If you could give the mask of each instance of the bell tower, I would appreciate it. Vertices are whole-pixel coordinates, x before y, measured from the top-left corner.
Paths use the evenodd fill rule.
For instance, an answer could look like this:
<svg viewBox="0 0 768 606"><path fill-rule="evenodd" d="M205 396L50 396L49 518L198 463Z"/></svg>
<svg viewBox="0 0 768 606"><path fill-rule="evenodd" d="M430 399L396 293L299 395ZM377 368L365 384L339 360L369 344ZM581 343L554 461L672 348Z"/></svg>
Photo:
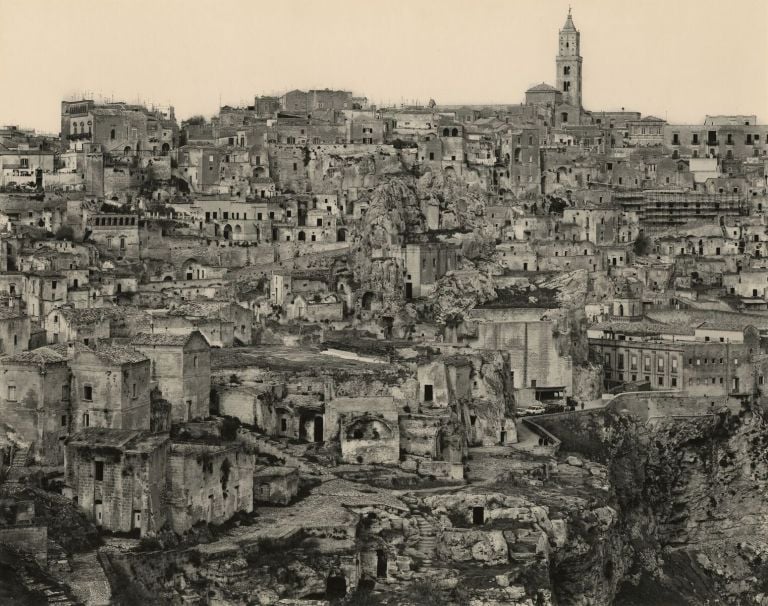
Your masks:
<svg viewBox="0 0 768 606"><path fill-rule="evenodd" d="M556 58L556 85L558 90L562 92L564 102L582 109L582 58L580 54L580 32L574 27L570 7L565 24L559 33L559 41L558 54Z"/></svg>

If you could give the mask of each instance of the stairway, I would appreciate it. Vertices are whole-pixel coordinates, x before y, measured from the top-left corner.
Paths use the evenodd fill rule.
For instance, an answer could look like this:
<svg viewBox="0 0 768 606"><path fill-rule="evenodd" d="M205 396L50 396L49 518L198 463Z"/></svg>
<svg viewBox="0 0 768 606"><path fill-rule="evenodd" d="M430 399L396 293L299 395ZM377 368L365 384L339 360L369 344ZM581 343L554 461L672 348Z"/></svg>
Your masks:
<svg viewBox="0 0 768 606"><path fill-rule="evenodd" d="M18 483L25 473L29 457L29 446L19 448L15 451L7 476L7 481L11 483Z"/></svg>
<svg viewBox="0 0 768 606"><path fill-rule="evenodd" d="M423 555L423 564L426 566L431 566L436 551L437 543L437 532L433 524L428 521L423 515L413 516L419 528L419 535L414 545L415 549Z"/></svg>

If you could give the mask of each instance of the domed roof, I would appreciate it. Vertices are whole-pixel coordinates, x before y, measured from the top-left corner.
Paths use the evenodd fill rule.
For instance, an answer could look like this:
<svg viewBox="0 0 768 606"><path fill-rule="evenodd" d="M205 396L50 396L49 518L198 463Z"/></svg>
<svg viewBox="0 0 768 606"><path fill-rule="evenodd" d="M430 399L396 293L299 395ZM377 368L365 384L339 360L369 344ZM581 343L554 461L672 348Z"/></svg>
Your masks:
<svg viewBox="0 0 768 606"><path fill-rule="evenodd" d="M530 88L525 92L561 92L556 88L543 82Z"/></svg>

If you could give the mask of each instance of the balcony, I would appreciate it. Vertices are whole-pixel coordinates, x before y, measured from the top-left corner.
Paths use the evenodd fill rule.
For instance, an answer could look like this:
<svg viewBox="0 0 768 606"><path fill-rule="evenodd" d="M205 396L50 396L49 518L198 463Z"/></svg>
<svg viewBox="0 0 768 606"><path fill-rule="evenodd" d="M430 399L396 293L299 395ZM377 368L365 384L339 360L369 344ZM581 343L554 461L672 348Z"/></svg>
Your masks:
<svg viewBox="0 0 768 606"><path fill-rule="evenodd" d="M75 133L73 134L69 134L67 137L68 140L76 141L79 140L91 140L92 136L91 133Z"/></svg>

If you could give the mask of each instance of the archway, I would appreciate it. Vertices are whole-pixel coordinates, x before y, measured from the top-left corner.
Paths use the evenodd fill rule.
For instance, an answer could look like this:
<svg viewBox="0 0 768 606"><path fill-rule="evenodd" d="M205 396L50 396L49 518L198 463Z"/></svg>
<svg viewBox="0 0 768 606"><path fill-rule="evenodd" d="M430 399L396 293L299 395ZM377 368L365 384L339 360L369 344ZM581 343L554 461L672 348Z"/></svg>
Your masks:
<svg viewBox="0 0 768 606"><path fill-rule="evenodd" d="M242 229L241 225L237 224L234 228L234 234L237 235L241 235L242 233Z"/></svg>
<svg viewBox="0 0 768 606"><path fill-rule="evenodd" d="M306 235L304 231L299 231L298 234L298 240L301 241L305 241L306 239Z"/></svg>
<svg viewBox="0 0 768 606"><path fill-rule="evenodd" d="M232 227L230 224L226 224L223 230L223 236L225 240L227 240L231 239L232 235Z"/></svg>
<svg viewBox="0 0 768 606"><path fill-rule="evenodd" d="M164 156L168 154L170 150L170 145L167 143L163 143L161 150L162 155Z"/></svg>
<svg viewBox="0 0 768 606"><path fill-rule="evenodd" d="M129 155L131 151L131 147L130 146L126 146L124 149L124 153L127 155L128 153Z"/></svg>

